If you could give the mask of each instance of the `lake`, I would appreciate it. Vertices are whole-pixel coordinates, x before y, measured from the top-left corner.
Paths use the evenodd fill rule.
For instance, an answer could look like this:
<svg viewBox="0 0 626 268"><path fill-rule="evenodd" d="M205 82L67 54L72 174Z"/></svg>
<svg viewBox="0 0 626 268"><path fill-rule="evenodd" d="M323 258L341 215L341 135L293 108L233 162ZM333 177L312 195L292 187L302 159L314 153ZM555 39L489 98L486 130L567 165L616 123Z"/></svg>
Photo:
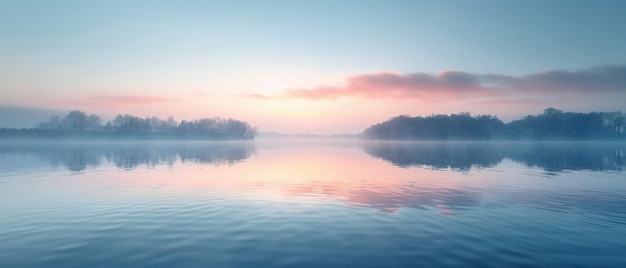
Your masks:
<svg viewBox="0 0 626 268"><path fill-rule="evenodd" d="M557 267L626 267L626 143L601 142L394 142L258 140L250 142L1 142L0 147L0 267L380 267L454 266L497 267L534 266Z"/></svg>

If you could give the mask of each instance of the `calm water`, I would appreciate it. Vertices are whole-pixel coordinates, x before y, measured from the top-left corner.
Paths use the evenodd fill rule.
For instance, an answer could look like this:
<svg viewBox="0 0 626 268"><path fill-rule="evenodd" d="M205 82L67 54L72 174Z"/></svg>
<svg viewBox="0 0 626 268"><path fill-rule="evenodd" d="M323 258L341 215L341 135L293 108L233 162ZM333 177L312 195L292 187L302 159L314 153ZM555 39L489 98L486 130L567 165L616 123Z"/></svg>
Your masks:
<svg viewBox="0 0 626 268"><path fill-rule="evenodd" d="M316 267L339 266L366 267L464 266L489 267L534 266L591 267L626 267L626 143L377 143L306 141L258 141L247 143L58 143L0 143L0 267L159 267Z"/></svg>

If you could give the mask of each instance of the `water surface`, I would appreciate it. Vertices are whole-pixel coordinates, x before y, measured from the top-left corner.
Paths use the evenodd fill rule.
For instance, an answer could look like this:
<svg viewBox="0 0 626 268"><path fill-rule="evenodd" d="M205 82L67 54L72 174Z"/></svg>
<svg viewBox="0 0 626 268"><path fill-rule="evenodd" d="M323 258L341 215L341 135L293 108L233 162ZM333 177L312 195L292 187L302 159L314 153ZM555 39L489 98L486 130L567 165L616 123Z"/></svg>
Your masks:
<svg viewBox="0 0 626 268"><path fill-rule="evenodd" d="M2 143L0 149L0 267L95 267L99 266L168 267L356 266L361 267L466 266L488 267L541 266L623 267L626 263L624 252L626 248L626 143L507 143L415 142L411 143L338 141L257 141L220 143L200 142L73 143L69 142Z"/></svg>

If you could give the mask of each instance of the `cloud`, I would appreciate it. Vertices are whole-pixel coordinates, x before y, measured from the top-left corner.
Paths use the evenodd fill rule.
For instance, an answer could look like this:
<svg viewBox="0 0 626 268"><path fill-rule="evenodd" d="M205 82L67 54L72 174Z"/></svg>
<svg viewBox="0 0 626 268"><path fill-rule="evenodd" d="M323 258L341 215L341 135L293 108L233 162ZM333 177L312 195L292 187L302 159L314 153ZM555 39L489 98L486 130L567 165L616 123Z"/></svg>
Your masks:
<svg viewBox="0 0 626 268"><path fill-rule="evenodd" d="M214 95L211 94L199 91L194 91L193 94L193 96L198 97L210 97Z"/></svg>
<svg viewBox="0 0 626 268"><path fill-rule="evenodd" d="M175 102L179 100L177 98L167 97L143 96L105 96L99 95L101 96L95 96L90 98L91 100L102 103L123 104L149 104L164 103Z"/></svg>
<svg viewBox="0 0 626 268"><path fill-rule="evenodd" d="M554 70L522 76L512 76L496 74L475 74L459 71L445 71L435 74L420 72L403 74L392 72L383 72L358 75L347 78L343 86L322 86L311 88L304 88L288 89L279 95L247 94L246 97L262 100L271 99L289 99L294 98L314 100L331 100L343 98L388 99L471 99L513 97L539 97L547 95L576 94L619 93L626 93L626 66L601 66L578 71Z"/></svg>
<svg viewBox="0 0 626 268"><path fill-rule="evenodd" d="M243 97L249 98L262 100L270 98L271 97L266 96L262 94L244 94Z"/></svg>
<svg viewBox="0 0 626 268"><path fill-rule="evenodd" d="M396 99L413 98L427 98L435 96L451 98L461 98L470 96L491 95L497 95L501 94L501 90L487 86L480 85L479 77L469 73L454 71L445 71L438 74L418 73L403 74L391 72L385 72L361 75L350 77L347 81L346 85L341 87L320 87L312 89L291 89L286 91L286 97L304 98L311 99L336 99L344 97L357 97L377 99L378 98Z"/></svg>
<svg viewBox="0 0 626 268"><path fill-rule="evenodd" d="M549 71L518 77L499 75L484 75L483 79L489 82L499 84L503 86L511 88L519 92L568 93L593 93L626 92L626 66L601 66L577 71L555 70Z"/></svg>

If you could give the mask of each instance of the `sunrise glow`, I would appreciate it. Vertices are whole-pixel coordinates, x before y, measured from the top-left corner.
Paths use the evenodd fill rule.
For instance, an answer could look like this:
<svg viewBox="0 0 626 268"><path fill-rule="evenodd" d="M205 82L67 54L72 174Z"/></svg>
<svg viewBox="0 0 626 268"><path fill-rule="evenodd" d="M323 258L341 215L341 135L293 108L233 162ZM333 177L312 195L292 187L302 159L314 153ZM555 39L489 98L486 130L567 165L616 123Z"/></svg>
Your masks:
<svg viewBox="0 0 626 268"><path fill-rule="evenodd" d="M527 12L528 16L509 16L513 3L489 3L489 9L479 7L487 4L456 3L456 10L442 9L439 4L402 1L392 5L374 1L366 4L348 1L320 8L314 2L298 3L279 2L238 5L215 2L201 2L173 7L175 3L150 3L150 9L136 1L120 9L105 1L84 3L68 6L52 2L26 6L11 2L1 4L3 29L0 70L0 106L41 109L60 114L76 108L109 119L120 113L189 119L220 116L246 120L261 130L288 133L358 133L371 124L400 114L423 115L465 112L496 115L506 121L528 114L535 114L550 106L582 112L623 109L625 60L621 47L626 46L624 35L605 34L624 27L611 18L619 8L605 8L587 27L583 21L562 19L573 28L594 27L582 34L564 36L553 22L553 14L520 7L515 12ZM312 17L307 9L318 10L325 20ZM586 14L586 9L573 6L569 13ZM379 10L374 20L364 14ZM466 36L467 28L477 29L472 36ZM523 21L533 21L544 26L536 27Z"/></svg>

